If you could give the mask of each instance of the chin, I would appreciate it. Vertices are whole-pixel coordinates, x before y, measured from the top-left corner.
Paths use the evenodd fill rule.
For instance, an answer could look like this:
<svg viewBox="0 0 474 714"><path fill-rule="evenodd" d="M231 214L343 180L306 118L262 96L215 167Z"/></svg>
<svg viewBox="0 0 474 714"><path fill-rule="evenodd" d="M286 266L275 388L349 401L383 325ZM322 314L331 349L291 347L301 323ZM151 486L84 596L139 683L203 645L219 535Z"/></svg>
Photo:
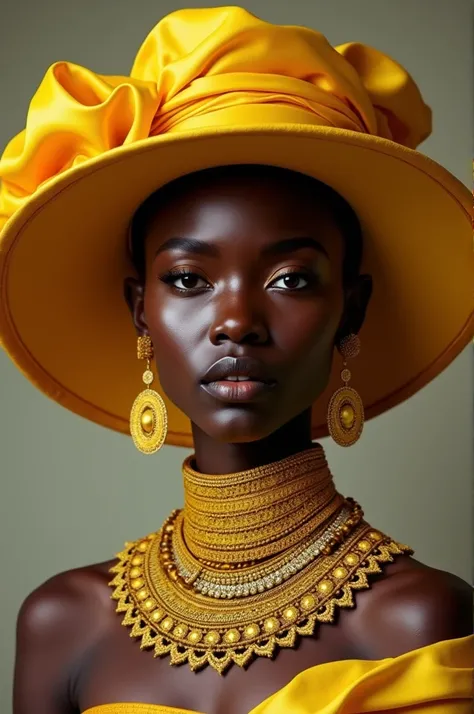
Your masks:
<svg viewBox="0 0 474 714"><path fill-rule="evenodd" d="M195 420L196 425L211 438L217 442L226 443L247 443L259 441L269 436L277 430L281 425L268 421L260 414L247 414L241 415L228 415L220 414L217 420L211 422L202 423L202 420Z"/></svg>

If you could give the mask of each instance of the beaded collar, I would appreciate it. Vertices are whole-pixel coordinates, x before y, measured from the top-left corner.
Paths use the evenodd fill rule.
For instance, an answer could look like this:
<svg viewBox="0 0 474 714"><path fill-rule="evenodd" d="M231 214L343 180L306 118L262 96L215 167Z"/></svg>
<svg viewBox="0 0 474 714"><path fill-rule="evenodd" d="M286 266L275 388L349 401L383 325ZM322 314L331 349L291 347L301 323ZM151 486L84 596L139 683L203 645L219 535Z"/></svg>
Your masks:
<svg viewBox="0 0 474 714"><path fill-rule="evenodd" d="M140 647L153 649L155 656L168 656L172 665L188 663L193 671L210 666L222 675L233 663L246 668L257 656L272 657L280 647L295 647L299 636L314 636L319 622L334 623L338 607L354 607L354 591L370 588L370 575L380 573L384 564L394 561L394 556L413 553L413 549L394 541L365 522L359 505L337 493L321 447L316 447L259 468L222 476L213 476L194 472L192 455L184 461L185 507L173 512L159 530L136 541L127 543L110 572L114 574L112 598L117 601L116 612L123 615L122 625L132 627L130 636L140 638Z"/></svg>

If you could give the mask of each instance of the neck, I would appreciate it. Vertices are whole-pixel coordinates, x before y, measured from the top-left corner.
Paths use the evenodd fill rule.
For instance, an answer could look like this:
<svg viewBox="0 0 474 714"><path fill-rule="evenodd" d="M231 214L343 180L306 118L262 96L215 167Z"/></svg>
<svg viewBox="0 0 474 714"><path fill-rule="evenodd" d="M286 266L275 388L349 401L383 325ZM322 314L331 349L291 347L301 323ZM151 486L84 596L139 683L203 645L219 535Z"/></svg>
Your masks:
<svg viewBox="0 0 474 714"><path fill-rule="evenodd" d="M312 447L311 428L311 409L308 409L268 436L251 442L220 442L214 439L201 430L196 424L192 423L192 428L194 447L194 459L193 466L197 471L207 474L229 474L260 467L283 459L308 449Z"/></svg>
<svg viewBox="0 0 474 714"><path fill-rule="evenodd" d="M184 481L185 506L178 520L187 546L196 558L216 563L241 563L259 560L277 555L294 546L327 525L344 504L344 499L336 490L322 447L316 444L303 451L265 465L217 476L195 470L193 454L185 459L182 470Z"/></svg>

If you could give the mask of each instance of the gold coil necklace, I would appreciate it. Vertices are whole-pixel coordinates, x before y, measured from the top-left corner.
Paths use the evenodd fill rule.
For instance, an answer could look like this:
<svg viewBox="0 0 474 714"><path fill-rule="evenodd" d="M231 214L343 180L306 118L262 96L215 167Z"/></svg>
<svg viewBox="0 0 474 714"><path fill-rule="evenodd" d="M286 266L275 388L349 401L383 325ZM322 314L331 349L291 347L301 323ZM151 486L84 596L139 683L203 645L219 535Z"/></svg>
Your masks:
<svg viewBox="0 0 474 714"><path fill-rule="evenodd" d="M194 670L210 665L222 675L233 663L245 667L257 656L272 657L281 647L294 647L299 636L313 635L319 622L334 622L337 608L354 606L353 591L370 587L369 574L380 572L382 563L392 562L395 556L414 551L372 528L363 520L363 511L353 499L345 498L337 492L322 447L315 445L307 450L261 467L224 475L203 474L194 469L194 455L187 457L182 466L185 498L184 509L173 511L160 529L137 541L126 544L113 568L112 598L118 601L116 612L124 614L122 624L131 628L130 637L140 637L142 649L153 648L155 656L169 656L171 665L187 663Z"/></svg>

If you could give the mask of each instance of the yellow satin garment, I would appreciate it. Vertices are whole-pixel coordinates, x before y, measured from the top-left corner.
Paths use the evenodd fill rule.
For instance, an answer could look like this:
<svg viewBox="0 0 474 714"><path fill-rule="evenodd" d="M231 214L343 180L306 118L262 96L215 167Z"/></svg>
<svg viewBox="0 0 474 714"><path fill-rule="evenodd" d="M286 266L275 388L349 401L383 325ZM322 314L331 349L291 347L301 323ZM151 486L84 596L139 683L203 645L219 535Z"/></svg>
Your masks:
<svg viewBox="0 0 474 714"><path fill-rule="evenodd" d="M440 642L396 657L375 661L356 660L333 662L309 668L298 675L287 685L253 709L249 714L473 714L474 635L468 637ZM163 706L137 703L117 703L102 705L88 709L82 714L200 714L192 711Z"/></svg>

